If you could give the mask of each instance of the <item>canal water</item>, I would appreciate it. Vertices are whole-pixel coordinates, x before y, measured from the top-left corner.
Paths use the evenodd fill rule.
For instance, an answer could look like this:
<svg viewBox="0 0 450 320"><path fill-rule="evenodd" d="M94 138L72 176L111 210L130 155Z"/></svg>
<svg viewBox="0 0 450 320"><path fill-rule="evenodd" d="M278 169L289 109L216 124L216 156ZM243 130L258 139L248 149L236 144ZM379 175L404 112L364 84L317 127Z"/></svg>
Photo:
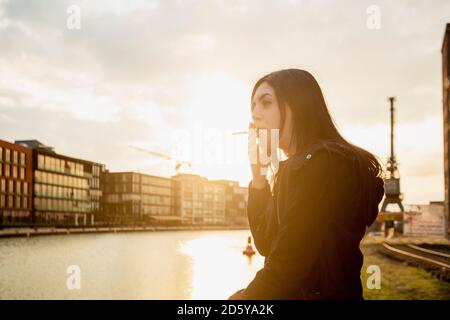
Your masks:
<svg viewBox="0 0 450 320"><path fill-rule="evenodd" d="M245 230L234 230L230 231L177 231L143 232L50 236L23 238L0 239L0 299L207 299L227 299L231 294L247 285L263 265L263 258L258 253L251 258L242 254L251 231Z"/></svg>

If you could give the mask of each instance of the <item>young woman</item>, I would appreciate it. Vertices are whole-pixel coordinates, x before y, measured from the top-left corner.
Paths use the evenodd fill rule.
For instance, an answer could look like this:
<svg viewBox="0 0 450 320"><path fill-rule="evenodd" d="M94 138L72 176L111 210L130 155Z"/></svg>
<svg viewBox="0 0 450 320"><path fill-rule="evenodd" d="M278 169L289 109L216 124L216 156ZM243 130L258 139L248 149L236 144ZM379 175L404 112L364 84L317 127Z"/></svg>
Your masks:
<svg viewBox="0 0 450 320"><path fill-rule="evenodd" d="M274 72L262 77L255 85L251 96L252 126L257 129L279 129L279 147L288 159L280 162L271 186L263 173L261 160L251 164L253 178L249 185L249 195L247 212L251 230L257 250L265 259L264 266L247 287L233 294L230 299L363 299L360 275L363 259L359 246L367 227L372 224L378 213L378 206L384 194L381 165L371 153L348 142L340 135L328 111L319 85L311 74L304 70L288 69ZM254 141L249 140L249 151L254 147Z"/></svg>

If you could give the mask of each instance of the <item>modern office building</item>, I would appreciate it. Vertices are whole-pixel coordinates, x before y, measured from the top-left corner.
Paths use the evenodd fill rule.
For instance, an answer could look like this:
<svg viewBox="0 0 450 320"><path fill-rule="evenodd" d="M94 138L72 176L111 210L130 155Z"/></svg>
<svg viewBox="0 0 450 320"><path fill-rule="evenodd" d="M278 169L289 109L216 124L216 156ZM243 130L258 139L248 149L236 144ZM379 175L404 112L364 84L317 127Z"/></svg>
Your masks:
<svg viewBox="0 0 450 320"><path fill-rule="evenodd" d="M445 189L444 211L445 215L445 229L449 231L450 219L450 176L449 178L450 170L449 154L450 150L450 24L447 24L442 47L442 74L443 94L443 98L444 136L444 161ZM446 237L450 237L448 231Z"/></svg>
<svg viewBox="0 0 450 320"><path fill-rule="evenodd" d="M247 209L248 195L248 191L246 187L239 186L239 184L237 181L223 180L215 180L216 183L223 183L225 190L225 224L232 226L248 226Z"/></svg>
<svg viewBox="0 0 450 320"><path fill-rule="evenodd" d="M47 146L36 140L22 140L11 143L0 140L0 223L26 222L39 224L74 225L80 226L109 223L123 224L141 222L172 224L195 224L249 226L246 214L247 188L239 186L238 182L225 180L210 180L195 174L181 174L168 178L133 172L108 172L104 165L56 153L53 147Z"/></svg>
<svg viewBox="0 0 450 320"><path fill-rule="evenodd" d="M175 222L179 220L174 214L173 205L174 203L172 191L172 180L168 178L133 172L109 172L107 171L102 174L103 188L104 193L103 206L105 214L104 220L112 222L143 221L164 222Z"/></svg>
<svg viewBox="0 0 450 320"><path fill-rule="evenodd" d="M36 140L23 140L14 142L32 149L33 177L33 210L36 223L66 224L77 225L93 225L95 221L95 217L101 210L100 204L102 193L100 183L100 174L104 169L104 165L97 163L67 156L56 153L53 148L45 145Z"/></svg>
<svg viewBox="0 0 450 320"><path fill-rule="evenodd" d="M23 146L5 141L0 140L0 224L10 224L31 222L32 215L32 150Z"/></svg>
<svg viewBox="0 0 450 320"><path fill-rule="evenodd" d="M194 224L213 224L222 225L226 223L225 212L225 191L226 187L223 182L210 181L205 178L198 175L190 174L179 174L171 178L174 180L175 214L183 218L183 223Z"/></svg>

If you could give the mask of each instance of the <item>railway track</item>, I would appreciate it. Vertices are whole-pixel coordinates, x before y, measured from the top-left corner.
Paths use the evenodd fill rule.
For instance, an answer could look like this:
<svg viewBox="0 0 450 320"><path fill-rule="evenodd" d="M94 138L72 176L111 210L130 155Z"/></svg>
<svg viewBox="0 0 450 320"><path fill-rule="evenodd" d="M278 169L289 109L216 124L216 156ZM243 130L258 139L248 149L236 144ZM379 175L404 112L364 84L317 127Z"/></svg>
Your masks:
<svg viewBox="0 0 450 320"><path fill-rule="evenodd" d="M389 257L399 261L404 261L411 265L422 268L433 274L439 279L443 281L450 282L450 255L448 246L438 249L425 247L427 246L408 244L392 244L384 242L383 244L382 253Z"/></svg>

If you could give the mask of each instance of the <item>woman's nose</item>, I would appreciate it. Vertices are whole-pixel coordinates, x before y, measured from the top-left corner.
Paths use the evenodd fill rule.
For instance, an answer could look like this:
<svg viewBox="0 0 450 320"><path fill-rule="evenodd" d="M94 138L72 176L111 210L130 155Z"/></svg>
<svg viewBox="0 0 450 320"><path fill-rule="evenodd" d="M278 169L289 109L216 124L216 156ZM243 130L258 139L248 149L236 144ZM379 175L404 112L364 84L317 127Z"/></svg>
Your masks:
<svg viewBox="0 0 450 320"><path fill-rule="evenodd" d="M261 115L257 109L256 107L255 107L252 112L252 119L254 123L261 120L262 119Z"/></svg>

